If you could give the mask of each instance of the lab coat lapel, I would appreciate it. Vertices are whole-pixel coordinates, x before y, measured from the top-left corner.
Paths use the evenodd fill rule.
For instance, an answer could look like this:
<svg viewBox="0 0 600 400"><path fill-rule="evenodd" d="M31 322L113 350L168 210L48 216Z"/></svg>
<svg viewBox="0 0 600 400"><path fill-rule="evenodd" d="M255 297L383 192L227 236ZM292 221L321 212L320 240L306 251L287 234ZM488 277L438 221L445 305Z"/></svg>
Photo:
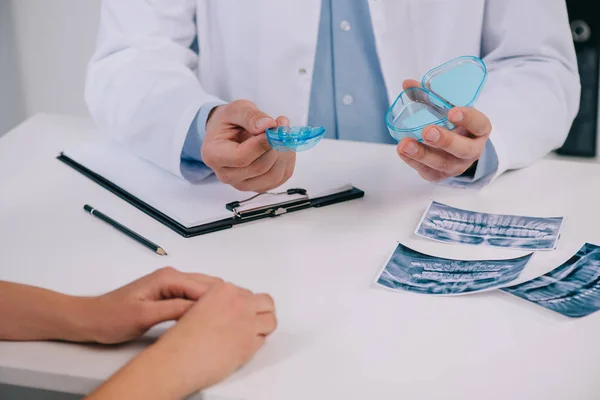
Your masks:
<svg viewBox="0 0 600 400"><path fill-rule="evenodd" d="M465 55L478 56L480 51L481 29L485 0L400 0L388 1L378 0L369 2L377 49L390 103L394 101L402 89L402 82L406 79L415 79L419 82L423 75L432 68L458 56ZM440 36L439 31L447 32ZM400 20L405 22L400 24Z"/></svg>
<svg viewBox="0 0 600 400"><path fill-rule="evenodd" d="M412 78L419 80L419 54L418 49L413 43L414 33L412 23L406 24L393 23L400 19L407 19L398 17L410 13L409 0L399 0L386 2L380 1L373 1L369 2L372 23L377 53L380 61L380 65L386 86L389 104L393 102L402 90L402 84L405 79Z"/></svg>
<svg viewBox="0 0 600 400"><path fill-rule="evenodd" d="M198 23L200 46L200 81L206 91L228 102L237 99L249 99L256 103L258 107L273 116L286 115L294 125L305 124L308 119L312 74L316 52L321 4L320 0L254 0L250 1L226 0L198 0Z"/></svg>
<svg viewBox="0 0 600 400"><path fill-rule="evenodd" d="M261 22L264 26L256 31L263 49L262 53L271 55L271 59L263 60L257 60L261 67L259 74L262 82L286 82L286 87L261 88L257 92L261 94L257 100L260 107L273 116L282 115L287 115L293 125L303 125L307 123L311 90L319 27L321 0L305 0L301 2L293 0L262 0L270 5L270 9Z"/></svg>
<svg viewBox="0 0 600 400"><path fill-rule="evenodd" d="M274 102L269 102L269 108L283 110L285 115L289 116L293 124L305 125L308 120L309 106L319 30L321 0L305 0L301 1L291 0L279 1L286 4L286 8L291 11L292 18L287 21L279 21L282 25L281 31L285 32L284 39L288 41L285 45L281 42L282 38L274 36L267 40L272 41L273 48L290 49L283 52L282 64L274 67L281 69L283 65L283 72L272 70L269 74L281 74L281 82L290 82L290 87L278 89L282 97L274 99Z"/></svg>

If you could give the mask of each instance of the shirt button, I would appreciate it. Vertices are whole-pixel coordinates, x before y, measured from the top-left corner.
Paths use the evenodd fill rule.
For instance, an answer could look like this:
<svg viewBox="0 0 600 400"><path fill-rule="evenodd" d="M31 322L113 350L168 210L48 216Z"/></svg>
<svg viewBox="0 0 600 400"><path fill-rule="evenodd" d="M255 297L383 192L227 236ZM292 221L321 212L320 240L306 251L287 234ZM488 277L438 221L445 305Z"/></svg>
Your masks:
<svg viewBox="0 0 600 400"><path fill-rule="evenodd" d="M301 75L305 75L307 72L308 71L304 68L299 68L298 73Z"/></svg>
<svg viewBox="0 0 600 400"><path fill-rule="evenodd" d="M350 22L346 20L342 20L340 23L340 29L347 32L351 30L351 26Z"/></svg>
<svg viewBox="0 0 600 400"><path fill-rule="evenodd" d="M342 99L342 103L345 105L351 105L354 101L354 97L348 94L346 95L344 95Z"/></svg>

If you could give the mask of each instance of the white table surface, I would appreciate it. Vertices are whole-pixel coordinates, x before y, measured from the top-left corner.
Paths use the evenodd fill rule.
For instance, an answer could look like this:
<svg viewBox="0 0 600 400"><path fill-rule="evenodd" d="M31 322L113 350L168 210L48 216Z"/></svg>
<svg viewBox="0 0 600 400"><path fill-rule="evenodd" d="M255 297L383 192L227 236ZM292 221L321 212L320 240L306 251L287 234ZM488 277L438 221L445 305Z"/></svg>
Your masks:
<svg viewBox="0 0 600 400"><path fill-rule="evenodd" d="M566 216L566 222L558 249L536 254L521 276L519 282L543 274L569 259L585 241L600 244L600 165L550 160L544 160L527 169L508 173L481 191L457 189L425 183L398 159L393 146L324 141L312 151L323 152L329 162L322 168L334 168L367 193L364 199L319 209L312 209L191 239L182 238L54 158L63 147L89 140L96 131L88 119L39 114L0 139L0 279L27 283L73 294L93 295L111 290L168 263L182 270L215 274L256 291L268 291L276 299L280 327L253 361L224 382L204 392L197 398L221 400L392 399L599 399L600 387L600 313L573 320L498 291L459 297L436 297L387 291L371 285L397 240L419 251L446 257L467 259L516 257L526 253L517 251L440 244L415 237L412 233L430 199L478 211L544 216ZM148 344L147 340L123 346L94 346L59 343L0 343L0 383L86 394ZM163 259L82 212L80 208L88 202L163 246L170 254Z"/></svg>

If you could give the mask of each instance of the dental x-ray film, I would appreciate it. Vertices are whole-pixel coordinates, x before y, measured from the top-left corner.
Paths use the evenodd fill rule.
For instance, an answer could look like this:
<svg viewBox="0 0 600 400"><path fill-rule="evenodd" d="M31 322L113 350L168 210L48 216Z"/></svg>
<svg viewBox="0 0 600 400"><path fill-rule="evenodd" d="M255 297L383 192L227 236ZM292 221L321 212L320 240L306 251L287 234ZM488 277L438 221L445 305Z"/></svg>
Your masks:
<svg viewBox="0 0 600 400"><path fill-rule="evenodd" d="M503 288L504 292L517 296L551 310L573 318L586 316L600 309L600 247L592 244L586 243L573 257L563 264L545 275L517 285Z"/></svg>
<svg viewBox="0 0 600 400"><path fill-rule="evenodd" d="M563 217L555 217L545 218L525 216L490 214L459 209L433 201L424 214L415 232L416 235L441 242L457 244L483 245L523 250L553 250L557 246L563 222Z"/></svg>
<svg viewBox="0 0 600 400"><path fill-rule="evenodd" d="M418 252L398 243L397 247L387 263L378 275L376 283L386 288L397 291L408 291L422 294L437 295L458 295L494 289L507 284L518 277L530 259L532 254L513 259L497 260L480 260L468 261L440 258Z"/></svg>

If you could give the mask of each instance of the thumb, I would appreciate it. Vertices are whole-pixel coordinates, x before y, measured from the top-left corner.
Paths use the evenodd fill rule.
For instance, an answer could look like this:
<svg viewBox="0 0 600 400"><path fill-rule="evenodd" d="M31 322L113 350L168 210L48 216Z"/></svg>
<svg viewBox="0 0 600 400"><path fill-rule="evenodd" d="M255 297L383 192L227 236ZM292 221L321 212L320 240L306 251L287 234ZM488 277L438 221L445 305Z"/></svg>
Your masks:
<svg viewBox="0 0 600 400"><path fill-rule="evenodd" d="M266 129L273 128L277 126L276 120L259 110L254 103L246 100L238 100L230 104L230 119L232 123L243 128L247 131L254 135L264 133Z"/></svg>
<svg viewBox="0 0 600 400"><path fill-rule="evenodd" d="M152 302L152 306L148 312L149 316L145 322L149 328L162 322L178 320L196 303L194 301L181 299L172 299L170 300L164 300Z"/></svg>

